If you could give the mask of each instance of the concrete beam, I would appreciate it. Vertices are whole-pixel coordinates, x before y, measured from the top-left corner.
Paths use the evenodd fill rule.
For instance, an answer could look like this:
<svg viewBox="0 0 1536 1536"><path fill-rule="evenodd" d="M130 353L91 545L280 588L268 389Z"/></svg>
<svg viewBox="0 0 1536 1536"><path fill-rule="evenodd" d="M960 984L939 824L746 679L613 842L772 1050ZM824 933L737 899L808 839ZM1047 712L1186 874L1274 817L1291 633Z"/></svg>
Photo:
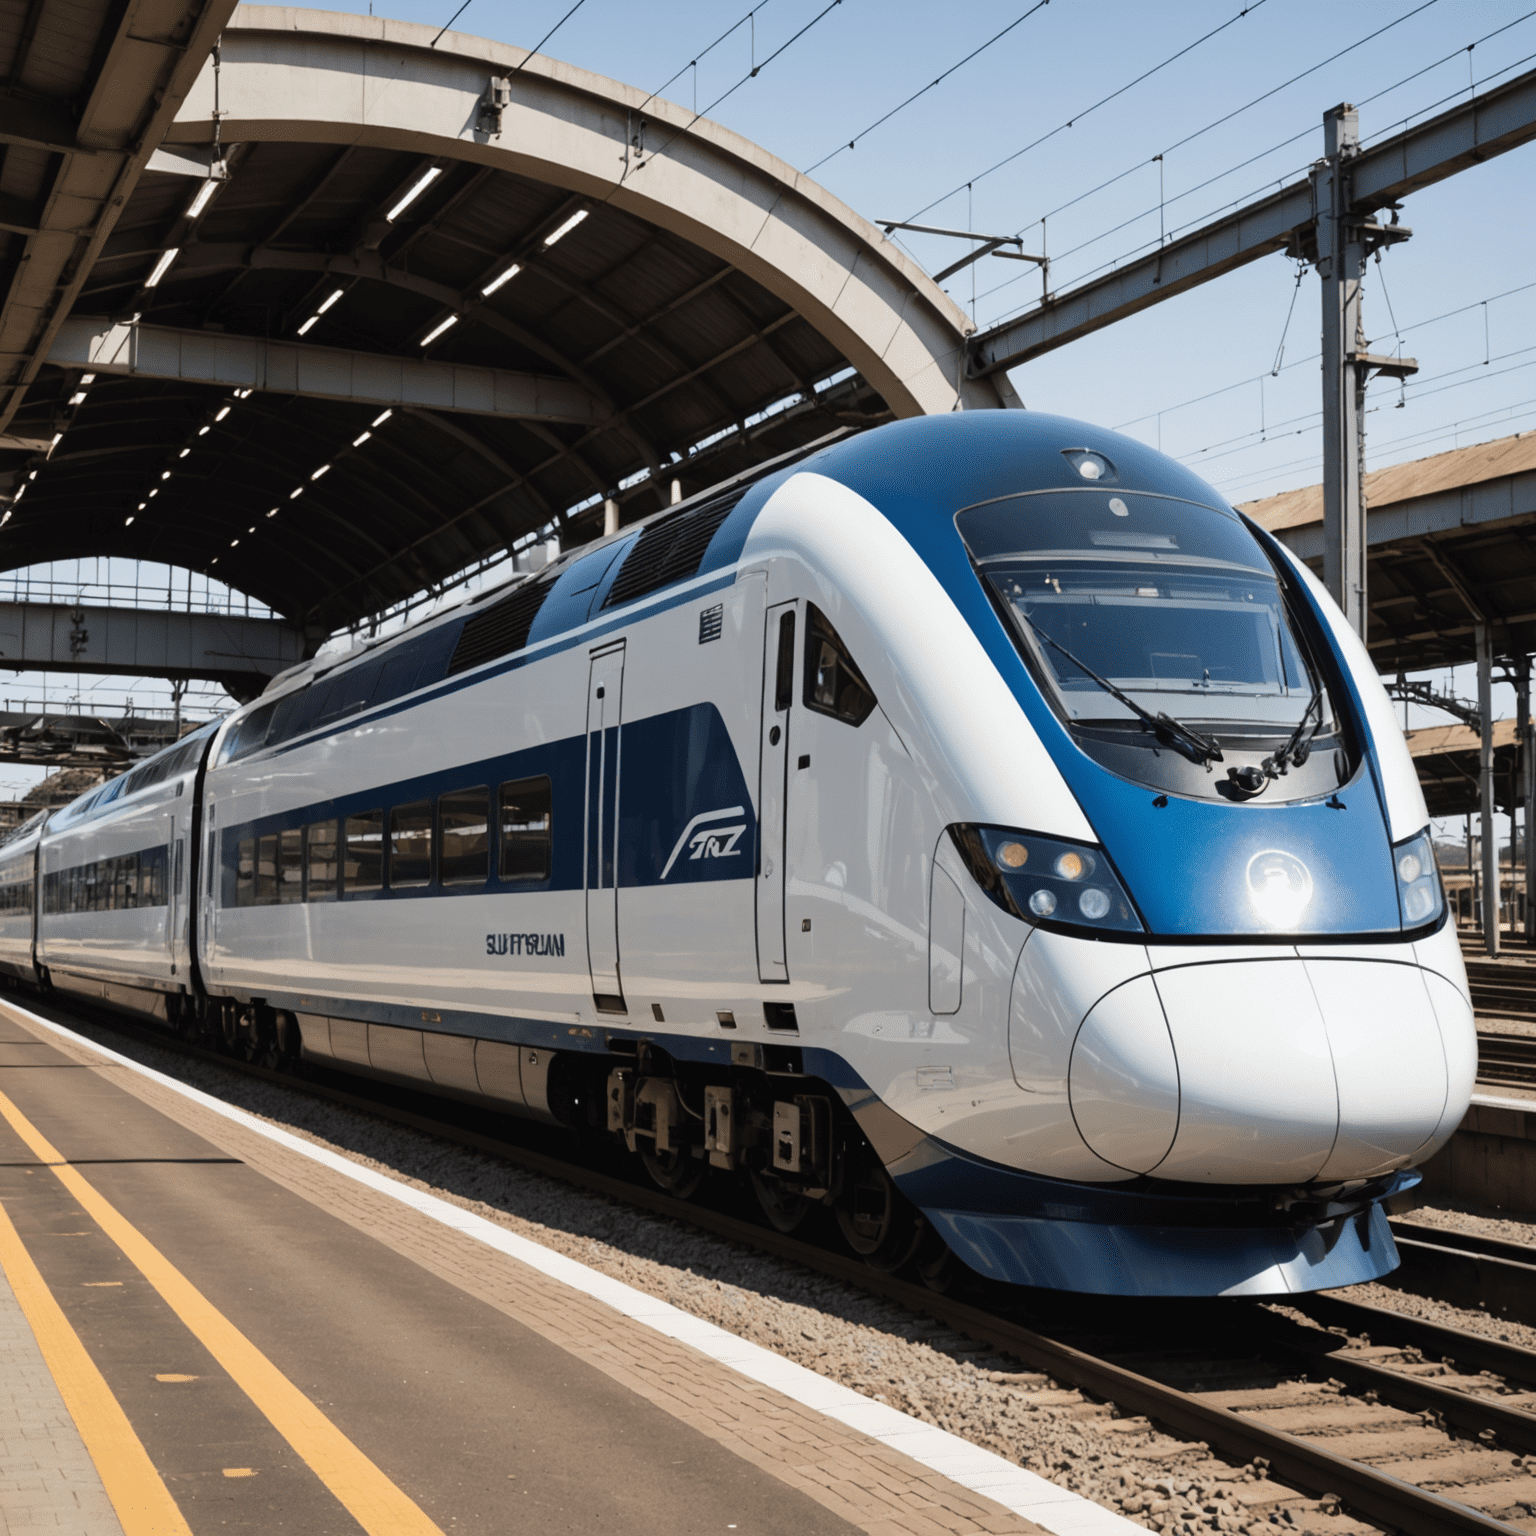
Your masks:
<svg viewBox="0 0 1536 1536"><path fill-rule="evenodd" d="M1038 356L1271 253L1300 246L1304 232L1318 217L1311 178L1280 190L1115 271L1075 287L972 339L969 369L973 377L986 377ZM1350 206L1357 213L1369 213L1470 166L1536 139L1536 70L1360 152L1350 165Z"/></svg>
<svg viewBox="0 0 1536 1536"><path fill-rule="evenodd" d="M1367 546L1374 551L1395 544L1407 544L1429 536L1536 519L1536 472L1525 472L1368 509L1366 519ZM1324 534L1321 521L1275 531L1275 535L1302 560L1315 565L1323 558Z"/></svg>
<svg viewBox="0 0 1536 1536"><path fill-rule="evenodd" d="M525 50L409 22L270 6L242 5L222 35L218 102L222 143L330 143L403 151L497 168L613 206L712 254L760 283L826 337L875 388L898 417L1015 403L1008 382L965 379L963 342L970 326L963 312L897 245L819 186L763 149L673 103ZM167 147L209 143L214 120L214 72L207 66L167 136ZM481 106L490 80L510 79L512 96L495 129L484 124Z"/></svg>
<svg viewBox="0 0 1536 1536"><path fill-rule="evenodd" d="M0 602L0 665L8 668L220 681L238 696L252 697L271 677L303 660L309 651L303 630L282 621L224 615L84 605Z"/></svg>
<svg viewBox="0 0 1536 1536"><path fill-rule="evenodd" d="M356 402L371 406L412 407L542 421L598 425L608 413L590 393L571 380L468 365L412 359L291 342L76 316L64 322L47 359L55 365L104 373L153 378Z"/></svg>

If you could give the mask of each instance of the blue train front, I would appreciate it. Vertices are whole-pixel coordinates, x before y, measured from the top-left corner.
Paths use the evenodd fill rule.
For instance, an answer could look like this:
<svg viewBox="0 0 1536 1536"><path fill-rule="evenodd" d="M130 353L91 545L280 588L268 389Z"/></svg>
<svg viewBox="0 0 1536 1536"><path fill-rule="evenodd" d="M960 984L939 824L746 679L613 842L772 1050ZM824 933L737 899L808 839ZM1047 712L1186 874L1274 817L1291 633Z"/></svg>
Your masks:
<svg viewBox="0 0 1536 1536"><path fill-rule="evenodd" d="M169 773L148 770L82 800L0 860L36 859L43 893L25 966L18 930L14 967L272 1059L319 1059L622 1139L659 1184L688 1195L705 1175L739 1177L782 1229L829 1205L851 1245L878 1266L916 1264L937 1283L953 1258L1005 1282L1118 1294L1274 1294L1372 1279L1397 1263L1384 1212L1458 1124L1470 1097L1476 1045L1460 952L1446 917L1417 780L1368 655L1307 571L1188 471L1131 440L1035 412L999 410L898 423L836 443L734 490L653 518L393 640L288 674ZM190 924L177 850L160 901L100 901L95 870L121 879L145 838L186 838Z"/></svg>

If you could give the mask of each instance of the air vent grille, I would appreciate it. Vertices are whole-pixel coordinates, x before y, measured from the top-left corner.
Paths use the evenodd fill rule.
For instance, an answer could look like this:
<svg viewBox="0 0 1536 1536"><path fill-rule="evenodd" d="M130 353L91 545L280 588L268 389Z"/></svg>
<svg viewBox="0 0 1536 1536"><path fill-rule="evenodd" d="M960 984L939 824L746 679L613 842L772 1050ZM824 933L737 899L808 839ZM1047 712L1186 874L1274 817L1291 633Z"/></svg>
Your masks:
<svg viewBox="0 0 1536 1536"><path fill-rule="evenodd" d="M695 575L712 538L745 493L744 489L655 523L645 529L628 554L604 602L604 609L618 606Z"/></svg>
<svg viewBox="0 0 1536 1536"><path fill-rule="evenodd" d="M447 669L447 675L451 676L521 649L526 645L531 627L552 585L546 581L526 583L466 622Z"/></svg>

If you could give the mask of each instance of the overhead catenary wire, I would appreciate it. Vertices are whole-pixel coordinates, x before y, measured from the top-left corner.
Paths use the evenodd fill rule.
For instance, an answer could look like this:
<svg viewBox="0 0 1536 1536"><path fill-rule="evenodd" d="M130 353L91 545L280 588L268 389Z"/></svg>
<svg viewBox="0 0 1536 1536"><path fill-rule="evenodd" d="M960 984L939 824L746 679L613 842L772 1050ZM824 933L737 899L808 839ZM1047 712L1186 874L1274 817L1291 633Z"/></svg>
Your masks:
<svg viewBox="0 0 1536 1536"><path fill-rule="evenodd" d="M810 174L847 149L852 150L858 141L873 132L1004 38L1025 21L1049 4L1051 0L1037 0L1034 4L1001 30L935 78L848 140L807 168L806 174Z"/></svg>
<svg viewBox="0 0 1536 1536"><path fill-rule="evenodd" d="M969 178L908 216L907 222L913 221L948 199L1015 161L1136 87L1230 27L1265 4L1268 0L1254 0L1225 21L1094 103L1076 113L1070 118L983 171Z"/></svg>
<svg viewBox="0 0 1536 1536"><path fill-rule="evenodd" d="M743 26L754 20L758 13L766 9L771 0L759 0L758 4L748 11L659 87L648 95L637 110L643 111L649 103L659 97L678 79L699 63Z"/></svg>
<svg viewBox="0 0 1536 1536"><path fill-rule="evenodd" d="M1317 124L1312 124L1156 205L1151 205L1054 256L1053 265L1117 233L1263 159L1317 132ZM1535 16L1536 10L1530 10L1468 44L1458 48L1358 101L1358 106L1366 106ZM1260 186L1213 209L1209 209L1176 227L1169 236L1174 238L1242 204L1291 177L1305 175L1308 166L1299 166L1279 178L1268 178ZM1465 86L1405 116L1364 141L1368 143L1465 94ZM1157 242L1149 239L1078 276L1081 282L1156 247ZM1149 164L1139 161L1137 165L1048 212L1042 217L1049 219ZM1536 53L1497 68L1474 83L1480 87L1536 58ZM1008 277L977 295L981 301L1021 281L1026 274ZM1408 20L1413 11L1398 20Z"/></svg>
<svg viewBox="0 0 1536 1536"><path fill-rule="evenodd" d="M673 133L656 149L638 158L633 165L626 167L625 176L642 168L700 121L743 86L753 79L808 33L836 8L842 4L844 0L829 0L828 4L759 64L754 62L748 73L739 79L705 108L694 112L688 123Z"/></svg>
<svg viewBox="0 0 1536 1536"><path fill-rule="evenodd" d="M1042 218L1053 218L1089 198L1146 168L1148 164L1158 161L1240 116L1275 95L1407 21L1440 1L1424 0L1419 5L1381 27L1294 75L1277 85L1179 139L1148 160L1140 160L1115 175L1047 212ZM1309 128L1263 153L1272 153L1313 131ZM1223 174L1233 173L1249 160L1231 168Z"/></svg>

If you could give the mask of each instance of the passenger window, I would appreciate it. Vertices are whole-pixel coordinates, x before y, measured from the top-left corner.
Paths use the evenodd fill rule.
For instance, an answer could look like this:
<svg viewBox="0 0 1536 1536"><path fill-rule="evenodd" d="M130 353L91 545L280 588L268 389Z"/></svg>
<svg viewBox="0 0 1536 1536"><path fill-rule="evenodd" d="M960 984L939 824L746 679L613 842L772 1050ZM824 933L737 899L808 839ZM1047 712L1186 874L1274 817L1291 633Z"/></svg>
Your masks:
<svg viewBox="0 0 1536 1536"><path fill-rule="evenodd" d="M284 904L301 902L303 898L303 827L283 830L279 835L278 882L277 900Z"/></svg>
<svg viewBox="0 0 1536 1536"><path fill-rule="evenodd" d="M337 824L333 821L309 825L305 830L306 840L306 901L326 900L334 897L337 889Z"/></svg>
<svg viewBox="0 0 1536 1536"><path fill-rule="evenodd" d="M858 726L870 715L876 703L875 697L832 625L815 605L807 604L808 620L805 655L804 702L808 708Z"/></svg>
<svg viewBox="0 0 1536 1536"><path fill-rule="evenodd" d="M258 839L257 848L255 901L257 905L275 904L277 899L277 835L273 833Z"/></svg>
<svg viewBox="0 0 1536 1536"><path fill-rule="evenodd" d="M548 879L550 871L551 841L551 787L549 777L542 777L502 783L499 794L500 878L504 880L533 881Z"/></svg>
<svg viewBox="0 0 1536 1536"><path fill-rule="evenodd" d="M484 786L452 792L441 796L438 803L440 862L440 880L443 885L481 883L489 878L489 790Z"/></svg>
<svg viewBox="0 0 1536 1536"><path fill-rule="evenodd" d="M178 839L175 844L173 880L173 892L178 896L182 895L184 878L184 839Z"/></svg>
<svg viewBox="0 0 1536 1536"><path fill-rule="evenodd" d="M383 882L383 811L373 810L345 819L345 862L343 874L343 894L381 890Z"/></svg>
<svg viewBox="0 0 1536 1536"><path fill-rule="evenodd" d="M429 884L432 876L432 803L428 800L392 808L390 815L390 846L389 883L392 889Z"/></svg>
<svg viewBox="0 0 1536 1536"><path fill-rule="evenodd" d="M246 838L238 844L236 867L236 890L235 903L239 908L254 905L255 866L255 840Z"/></svg>

